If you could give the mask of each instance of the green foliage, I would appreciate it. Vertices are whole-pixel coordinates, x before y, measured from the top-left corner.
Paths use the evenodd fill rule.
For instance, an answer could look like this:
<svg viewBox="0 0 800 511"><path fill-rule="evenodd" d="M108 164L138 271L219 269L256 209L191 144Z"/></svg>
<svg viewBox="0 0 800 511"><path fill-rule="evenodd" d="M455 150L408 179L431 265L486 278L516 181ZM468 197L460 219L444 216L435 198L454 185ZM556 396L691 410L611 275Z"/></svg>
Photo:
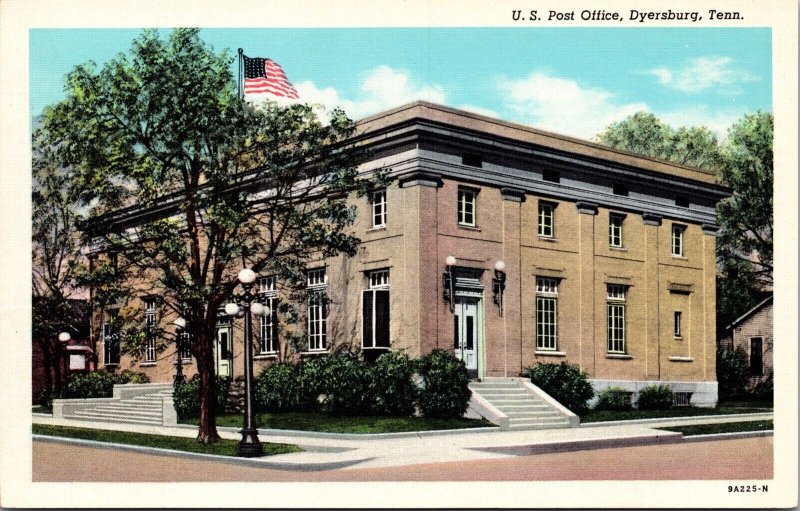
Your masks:
<svg viewBox="0 0 800 511"><path fill-rule="evenodd" d="M259 411L280 412L295 410L298 406L298 371L294 365L287 363L278 363L267 366L255 380L255 399L256 407Z"/></svg>
<svg viewBox="0 0 800 511"><path fill-rule="evenodd" d="M716 357L716 362L718 386L718 392L720 400L727 400L744 396L745 391L749 381L749 372L750 370L747 355L741 347L734 350L718 347Z"/></svg>
<svg viewBox="0 0 800 511"><path fill-rule="evenodd" d="M767 377L757 383L753 388L749 390L749 395L753 400L771 403L774 399L774 388L773 375L771 372Z"/></svg>
<svg viewBox="0 0 800 511"><path fill-rule="evenodd" d="M712 171L718 170L722 163L722 154L715 135L708 128L686 127L675 129L660 121L653 113L639 112L624 120L610 125L604 132L598 135L598 141L611 147L684 165Z"/></svg>
<svg viewBox="0 0 800 511"><path fill-rule="evenodd" d="M113 394L113 387L115 384L138 383L148 383L149 379L145 374L131 371L124 371L118 374L104 371L94 371L83 374L75 374L70 377L66 383L62 392L62 398L79 398L83 399L94 398L110 398Z"/></svg>
<svg viewBox="0 0 800 511"><path fill-rule="evenodd" d="M407 354L395 351L385 353L378 358L372 369L370 392L372 400L372 410L376 415L399 416L408 416L414 413L415 403L417 395L417 388L412 379L415 372L415 363Z"/></svg>
<svg viewBox="0 0 800 511"><path fill-rule="evenodd" d="M183 383L176 388L173 394L174 407L180 420L199 416L200 410L200 379L199 375L195 375L192 379ZM217 376L214 385L214 398L212 403L217 413L224 413L228 407L228 403L230 386L230 381L226 378Z"/></svg>
<svg viewBox="0 0 800 511"><path fill-rule="evenodd" d="M667 385L650 385L640 390L637 402L637 408L640 410L667 410L673 407L673 393L671 388Z"/></svg>
<svg viewBox="0 0 800 511"><path fill-rule="evenodd" d="M588 380L588 374L577 366L563 362L559 364L538 364L525 370L524 374L531 379L532 383L536 385L563 405L575 413L580 413L586 410L588 401L594 397L594 391Z"/></svg>
<svg viewBox="0 0 800 511"><path fill-rule="evenodd" d="M467 408L471 393L468 387L469 381L468 373L463 361L457 359L451 352L440 349L435 349L430 353L420 358L417 364L417 371L422 380L422 387L419 393L418 404L424 417L449 418L461 417Z"/></svg>
<svg viewBox="0 0 800 511"><path fill-rule="evenodd" d="M371 376L369 368L354 355L345 350L327 357L328 359L323 365L319 390L322 397L318 402L318 411L335 415L362 415L370 409L371 402L369 391Z"/></svg>
<svg viewBox="0 0 800 511"><path fill-rule="evenodd" d="M609 387L599 393L597 403L593 409L603 411L623 411L632 409L632 405L631 392L619 387Z"/></svg>

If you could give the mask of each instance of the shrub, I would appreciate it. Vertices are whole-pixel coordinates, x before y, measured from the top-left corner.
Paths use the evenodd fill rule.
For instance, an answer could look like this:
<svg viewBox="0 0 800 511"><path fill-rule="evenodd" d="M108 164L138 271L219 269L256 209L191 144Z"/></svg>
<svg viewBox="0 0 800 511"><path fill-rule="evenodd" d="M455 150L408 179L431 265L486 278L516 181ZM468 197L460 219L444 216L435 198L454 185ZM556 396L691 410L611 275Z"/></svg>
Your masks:
<svg viewBox="0 0 800 511"><path fill-rule="evenodd" d="M774 398L774 390L773 375L771 372L765 379L757 383L748 393L751 398L758 401L769 402L773 402Z"/></svg>
<svg viewBox="0 0 800 511"><path fill-rule="evenodd" d="M188 381L183 383L176 388L173 395L174 406L179 418L184 419L199 417L200 409L200 379L199 375L195 375ZM215 405L217 413L225 413L227 407L230 382L227 378L217 376L215 388Z"/></svg>
<svg viewBox="0 0 800 511"><path fill-rule="evenodd" d="M409 356L401 352L389 352L380 356L372 369L371 387L372 405L372 411L377 415L402 416L410 416L413 412L418 390L412 380L415 370L415 363Z"/></svg>
<svg viewBox="0 0 800 511"><path fill-rule="evenodd" d="M294 365L287 363L278 363L266 367L256 379L254 392L255 396L255 406L260 411L278 412L295 410L298 406L298 372Z"/></svg>
<svg viewBox="0 0 800 511"><path fill-rule="evenodd" d="M115 384L136 383L145 383L149 382L149 378L144 374L131 371L124 371L118 374L105 371L95 371L83 374L75 374L71 376L66 383L62 392L63 398L80 398L84 399L95 398L108 398L113 396L113 387Z"/></svg>
<svg viewBox="0 0 800 511"><path fill-rule="evenodd" d="M637 404L637 408L641 410L664 410L672 408L673 404L673 393L671 388L667 385L651 385L640 390Z"/></svg>
<svg viewBox="0 0 800 511"><path fill-rule="evenodd" d="M297 403L298 409L306 411L318 411L320 399L323 393L322 379L324 370L330 361L330 356L321 356L304 360L297 366Z"/></svg>
<svg viewBox="0 0 800 511"><path fill-rule="evenodd" d="M598 401L595 407L596 410L618 411L631 410L632 408L631 392L619 387L609 387L599 393L598 397Z"/></svg>
<svg viewBox="0 0 800 511"><path fill-rule="evenodd" d="M336 415L368 415L372 401L369 393L370 389L371 373L370 369L354 355L348 352L341 352L330 356L330 360L325 364L322 372L321 391L323 397L319 404L320 411Z"/></svg>
<svg viewBox="0 0 800 511"><path fill-rule="evenodd" d="M469 381L468 373L463 361L459 360L450 352L440 349L436 349L418 360L418 373L422 380L422 387L419 391L418 402L424 417L453 418L461 417L467 408L471 393L468 387Z"/></svg>
<svg viewBox="0 0 800 511"><path fill-rule="evenodd" d="M576 366L563 362L559 364L538 364L525 370L525 375L530 378L533 383L566 407L575 413L583 413L587 408L587 401L593 398L595 394L593 388L589 382L587 373Z"/></svg>
<svg viewBox="0 0 800 511"><path fill-rule="evenodd" d="M742 397L749 382L749 366L747 356L743 349L739 347L735 350L721 347L717 349L717 377L719 386L718 389L720 400L728 400L734 398Z"/></svg>

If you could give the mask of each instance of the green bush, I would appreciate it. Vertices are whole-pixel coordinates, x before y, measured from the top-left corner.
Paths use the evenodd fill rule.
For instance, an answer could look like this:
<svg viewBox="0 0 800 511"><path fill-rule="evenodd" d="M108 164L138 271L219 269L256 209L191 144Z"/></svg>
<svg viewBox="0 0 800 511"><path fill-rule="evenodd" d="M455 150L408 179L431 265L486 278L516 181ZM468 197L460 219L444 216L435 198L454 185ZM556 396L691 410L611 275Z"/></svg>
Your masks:
<svg viewBox="0 0 800 511"><path fill-rule="evenodd" d="M672 408L673 404L673 393L671 388L667 385L651 385L640 390L637 405L638 410L666 410Z"/></svg>
<svg viewBox="0 0 800 511"><path fill-rule="evenodd" d="M718 391L720 400L728 400L743 397L749 382L749 367L747 355L741 347L735 350L719 347L716 356L717 367Z"/></svg>
<svg viewBox="0 0 800 511"><path fill-rule="evenodd" d="M105 371L96 371L83 374L72 374L63 388L62 397L67 398L79 398L83 399L96 398L110 398L113 394L113 387L115 384L138 383L149 383L149 378L144 374L131 371L124 371L118 374Z"/></svg>
<svg viewBox="0 0 800 511"><path fill-rule="evenodd" d="M773 375L771 372L765 379L757 383L748 393L749 397L754 400L771 403L774 399L774 392Z"/></svg>
<svg viewBox="0 0 800 511"><path fill-rule="evenodd" d="M422 387L419 391L418 404L424 416L440 418L454 418L461 417L467 408L471 393L468 387L469 381L468 373L463 361L457 359L451 352L440 349L436 349L419 359L417 369L422 381Z"/></svg>
<svg viewBox="0 0 800 511"><path fill-rule="evenodd" d="M631 392L619 387L609 387L600 392L598 396L598 400L595 409L598 410L617 411L632 410L632 405Z"/></svg>
<svg viewBox="0 0 800 511"><path fill-rule="evenodd" d="M303 360L296 368L297 374L297 406L300 411L319 411L319 405L323 395L323 390L324 386L322 381L324 370L330 362L331 356L320 356Z"/></svg>
<svg viewBox="0 0 800 511"><path fill-rule="evenodd" d="M195 375L192 379L179 385L175 390L173 394L174 406L179 418L184 419L199 417L200 411L200 379L199 375ZM230 380L218 376L216 379L214 404L217 413L225 413L227 407L230 385Z"/></svg>
<svg viewBox="0 0 800 511"><path fill-rule="evenodd" d="M594 397L595 393L588 379L587 373L576 366L563 362L559 364L538 364L525 370L524 374L531 379L532 383L536 385L563 405L575 413L583 413L587 408L587 402Z"/></svg>
<svg viewBox="0 0 800 511"><path fill-rule="evenodd" d="M255 405L258 411L281 412L296 410L298 406L298 372L295 366L288 363L278 363L266 367L256 379L255 384Z"/></svg>
<svg viewBox="0 0 800 511"><path fill-rule="evenodd" d="M372 411L377 415L400 416L408 416L413 414L417 395L417 388L412 379L415 371L415 363L409 356L401 352L387 352L379 357L372 369L372 373L370 394L372 398Z"/></svg>
<svg viewBox="0 0 800 511"><path fill-rule="evenodd" d="M371 402L370 394L371 370L354 355L345 351L331 355L324 365L320 389L322 398L319 402L319 410L333 415L364 415L369 413Z"/></svg>

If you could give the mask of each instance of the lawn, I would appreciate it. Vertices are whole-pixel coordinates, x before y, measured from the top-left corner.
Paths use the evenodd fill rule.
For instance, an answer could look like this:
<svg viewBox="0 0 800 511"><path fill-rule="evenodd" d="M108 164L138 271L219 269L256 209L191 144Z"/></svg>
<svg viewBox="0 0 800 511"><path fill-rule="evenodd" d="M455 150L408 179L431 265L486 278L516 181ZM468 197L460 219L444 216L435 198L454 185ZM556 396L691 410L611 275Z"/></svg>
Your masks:
<svg viewBox="0 0 800 511"><path fill-rule="evenodd" d="M691 425L666 428L658 428L668 431L677 432L681 433L685 436L738 432L760 431L773 429L773 421L768 420L766 421L757 421L735 422L712 424Z"/></svg>
<svg viewBox="0 0 800 511"><path fill-rule="evenodd" d="M263 413L257 415L257 426L262 428L342 433L353 433L362 434L444 430L495 426L489 422L482 420L458 418L454 419L441 419L418 417L333 416L322 414L293 412L289 413ZM217 416L217 426L242 427L242 416L238 414L234 415L228 415ZM197 424L199 419L188 419L180 422L190 424Z"/></svg>
<svg viewBox="0 0 800 511"><path fill-rule="evenodd" d="M590 410L580 417L582 423L659 418L665 418L712 415L724 415L746 413L772 412L773 408L767 404L757 403L722 403L716 408L679 407L666 410L598 411Z"/></svg>
<svg viewBox="0 0 800 511"><path fill-rule="evenodd" d="M219 443L207 445L199 444L192 438L165 436L116 431L34 424L32 428L34 434L82 439L117 444L134 445L198 453L231 456L236 456L238 441L222 439ZM273 455L303 451L299 447L290 444L268 443L262 443L265 455Z"/></svg>
<svg viewBox="0 0 800 511"><path fill-rule="evenodd" d="M32 407L32 413L52 414L52 410L46 407L39 405L37 405Z"/></svg>

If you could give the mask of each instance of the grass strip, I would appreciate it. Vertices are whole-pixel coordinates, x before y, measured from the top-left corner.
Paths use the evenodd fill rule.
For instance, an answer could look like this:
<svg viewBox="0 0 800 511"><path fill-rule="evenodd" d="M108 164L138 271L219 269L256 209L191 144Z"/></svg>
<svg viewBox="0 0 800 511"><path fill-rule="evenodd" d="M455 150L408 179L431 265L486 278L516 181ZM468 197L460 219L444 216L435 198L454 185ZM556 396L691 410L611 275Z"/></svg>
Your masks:
<svg viewBox="0 0 800 511"><path fill-rule="evenodd" d="M765 421L756 421L734 422L723 423L680 426L665 428L658 428L664 430L681 433L685 436L740 432L773 430L773 420L767 420Z"/></svg>
<svg viewBox="0 0 800 511"><path fill-rule="evenodd" d="M257 415L257 425L261 428L339 433L366 434L459 429L482 427L493 427L494 425L484 420L458 418L454 419L442 419L419 417L386 417L364 416L332 416L324 414L292 412L290 413L263 413ZM217 426L241 427L242 423L242 416L238 415L222 415L217 417ZM180 421L189 424L197 424L198 419L189 419Z"/></svg>
<svg viewBox="0 0 800 511"><path fill-rule="evenodd" d="M690 416L708 416L738 414L749 413L757 413L772 412L774 408L763 406L728 406L724 405L716 408L682 407L663 410L642 410L612 411L590 410L580 417L582 423L631 420L657 418L689 417Z"/></svg>
<svg viewBox="0 0 800 511"><path fill-rule="evenodd" d="M234 440L222 439L217 443L208 445L197 443L195 439L179 437L106 430L34 424L31 431L35 434L81 439L108 443L143 446L197 453L231 456L236 456L238 441ZM265 455L275 455L303 451L298 446L290 444L270 443L262 443Z"/></svg>

